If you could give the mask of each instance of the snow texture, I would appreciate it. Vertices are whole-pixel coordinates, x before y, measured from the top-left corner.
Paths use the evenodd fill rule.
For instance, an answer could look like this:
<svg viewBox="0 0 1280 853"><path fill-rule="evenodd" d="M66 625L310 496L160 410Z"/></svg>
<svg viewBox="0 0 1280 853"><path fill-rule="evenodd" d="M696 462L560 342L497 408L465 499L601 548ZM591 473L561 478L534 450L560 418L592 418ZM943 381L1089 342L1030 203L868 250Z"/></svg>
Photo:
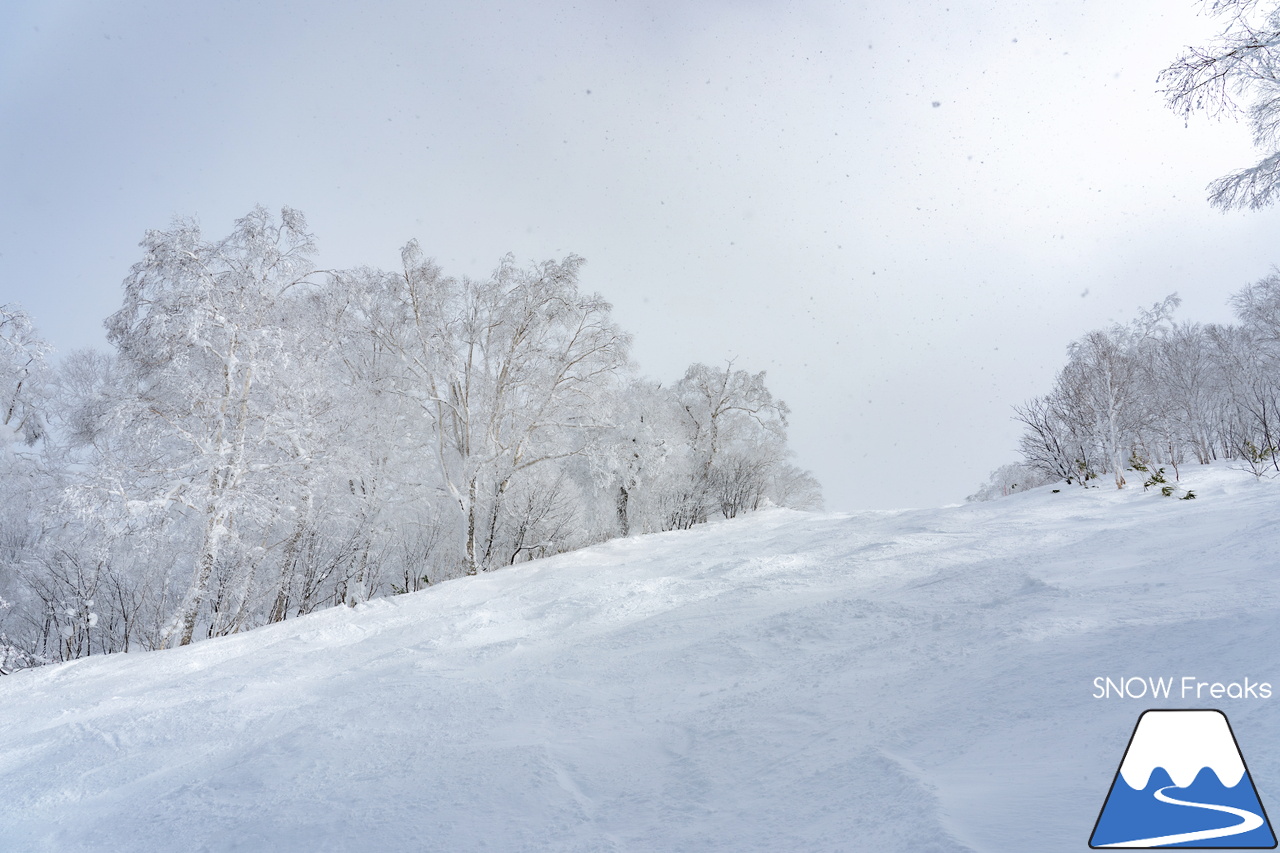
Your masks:
<svg viewBox="0 0 1280 853"><path fill-rule="evenodd" d="M816 515L775 509L682 532L631 538L353 608L344 607L172 651L90 658L0 678L0 836L4 849L30 851L682 851L1076 851L1084 849L1135 722L1149 700L1093 698L1095 677L1159 676L1280 682L1274 651L1280 583L1273 556L1280 551L1280 488L1240 472L1216 467L1183 471L1198 500L1177 502L1137 489L1042 488L997 501L935 510ZM1272 802L1280 776L1276 700L1222 700L1264 804ZM1206 707L1175 696L1161 707Z"/></svg>

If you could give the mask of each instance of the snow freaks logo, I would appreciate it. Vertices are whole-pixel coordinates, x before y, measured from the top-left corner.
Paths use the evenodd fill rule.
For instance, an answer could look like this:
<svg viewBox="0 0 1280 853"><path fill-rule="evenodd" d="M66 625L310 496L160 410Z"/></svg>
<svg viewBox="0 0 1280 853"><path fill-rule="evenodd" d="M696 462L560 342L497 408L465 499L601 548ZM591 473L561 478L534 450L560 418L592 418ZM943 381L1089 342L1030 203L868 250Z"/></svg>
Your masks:
<svg viewBox="0 0 1280 853"><path fill-rule="evenodd" d="M1271 699L1273 686L1268 682L1251 681L1247 675L1242 682L1221 683L1200 681L1195 676L1184 676L1179 680L1163 677L1146 677L1132 676L1117 679L1098 677L1093 680L1094 689L1093 698L1149 699L1170 698L1171 693L1184 699Z"/></svg>
<svg viewBox="0 0 1280 853"><path fill-rule="evenodd" d="M1146 849L1170 847L1252 849L1274 849L1278 844L1225 714L1215 710L1147 710L1140 716L1089 840L1091 848L1131 848Z"/></svg>

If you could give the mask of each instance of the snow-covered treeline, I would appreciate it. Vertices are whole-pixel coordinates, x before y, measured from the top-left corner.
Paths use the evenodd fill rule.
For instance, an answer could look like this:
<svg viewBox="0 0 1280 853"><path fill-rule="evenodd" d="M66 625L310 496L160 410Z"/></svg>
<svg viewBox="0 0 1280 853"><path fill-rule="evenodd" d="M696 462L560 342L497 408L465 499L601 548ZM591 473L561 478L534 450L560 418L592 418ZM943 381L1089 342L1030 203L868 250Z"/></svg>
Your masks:
<svg viewBox="0 0 1280 853"><path fill-rule="evenodd" d="M145 235L143 257L124 282L124 305L105 322L114 352L75 351L56 363L21 309L0 306L0 670L92 654L182 644L385 594L415 590L442 579L480 572L634 533L680 528L774 504L803 508L821 505L818 482L788 461L785 403L772 397L761 373L695 364L672 386L639 377L629 359L630 337L612 320L610 303L579 288L580 257L522 267L507 256L486 280L447 276L411 242L398 269L317 270L314 241L301 214L286 208L278 219L259 207L222 239L209 240L192 221Z"/></svg>
<svg viewBox="0 0 1280 853"><path fill-rule="evenodd" d="M1019 444L1024 462L995 471L989 484L972 498L980 499L1052 481L1095 485L1104 480L1122 488L1136 473L1141 484L1159 484L1166 493L1175 493L1179 465L1233 459L1259 476L1280 473L1280 271L1242 289L1230 299L1238 322L1230 325L1176 322L1172 315L1180 301L1174 295L1142 312L1132 322L1090 332L1069 345L1067 361L1050 392L1015 408L1015 418L1025 426Z"/></svg>

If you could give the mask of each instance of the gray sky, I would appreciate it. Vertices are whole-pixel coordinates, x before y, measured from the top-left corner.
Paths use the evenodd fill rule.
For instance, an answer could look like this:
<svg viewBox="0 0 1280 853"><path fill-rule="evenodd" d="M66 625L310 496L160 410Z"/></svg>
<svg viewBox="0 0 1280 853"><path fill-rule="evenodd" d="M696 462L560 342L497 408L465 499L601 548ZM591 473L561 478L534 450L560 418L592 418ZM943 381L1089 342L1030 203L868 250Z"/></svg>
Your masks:
<svg viewBox="0 0 1280 853"><path fill-rule="evenodd" d="M393 265L410 237L452 274L486 275L507 250L524 262L578 253L588 259L582 283L614 302L616 319L636 336L634 354L645 374L672 382L695 360L769 372L769 386L790 405L797 460L822 480L831 510L925 506L961 501L998 465L1017 459L1011 405L1048 390L1071 339L1178 291L1184 319L1229 320L1226 297L1279 262L1277 212L1218 214L1203 199L1207 182L1254 160L1244 126L1183 119L1165 109L1154 78L1185 44L1202 40L1214 27L1189 0L997 2L397 3L278 2L72 2L9 0L0 5L0 302L20 302L59 350L106 345L100 322L120 305L121 285L144 231L193 214L214 238L257 203L302 209L319 240L322 266Z"/></svg>

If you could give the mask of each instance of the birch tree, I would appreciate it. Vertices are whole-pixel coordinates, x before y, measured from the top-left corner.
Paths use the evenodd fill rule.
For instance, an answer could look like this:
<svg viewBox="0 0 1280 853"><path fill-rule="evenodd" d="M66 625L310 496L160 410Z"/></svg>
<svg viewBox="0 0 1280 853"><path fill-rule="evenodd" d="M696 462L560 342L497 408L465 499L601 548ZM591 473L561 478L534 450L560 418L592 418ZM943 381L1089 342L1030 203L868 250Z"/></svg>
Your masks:
<svg viewBox="0 0 1280 853"><path fill-rule="evenodd" d="M256 509L266 509L257 481L270 469L277 434L272 432L272 385L289 383L289 298L313 271L314 243L301 214L286 207L277 221L261 206L237 222L229 237L208 242L194 221L178 221L170 231L149 231L141 244L146 254L126 278L124 306L107 320L108 340L114 345L131 393L118 412L123 428L134 434L146 473L147 500L181 507L198 521L201 532L187 591L165 633L182 645L190 644L213 571L241 523Z"/></svg>
<svg viewBox="0 0 1280 853"><path fill-rule="evenodd" d="M580 293L577 280L583 260L575 256L522 268L508 255L487 280L445 277L414 242L402 252L403 270L394 276L363 273L364 280L376 293L368 299L372 333L397 354L402 369L396 392L414 399L422 419L419 434L435 460L439 482L457 509L461 522L465 571L470 575L504 562L498 536L510 490L534 468L583 453L599 441L608 424L603 398L626 363L630 338L611 321L611 306L597 294Z"/></svg>
<svg viewBox="0 0 1280 853"><path fill-rule="evenodd" d="M52 348L37 334L30 316L16 306L0 305L0 427L7 431L6 439L15 439L28 446L34 445L44 434L43 395L50 373L47 357Z"/></svg>
<svg viewBox="0 0 1280 853"><path fill-rule="evenodd" d="M48 381L51 373L47 358L52 349L38 334L29 315L14 305L0 306L0 674L37 660L29 643L25 649L8 636L12 617L22 617L25 596L20 588L21 568L35 556L43 534L42 510L50 498L52 472L39 444L47 444Z"/></svg>
<svg viewBox="0 0 1280 853"><path fill-rule="evenodd" d="M764 372L753 374L743 370L734 370L731 361L723 370L698 363L689 367L676 390L689 430L689 442L697 458L689 501L694 508L691 514L699 522L705 521L709 510L718 508L725 517L732 517L742 510L756 508L763 496L773 468L785 455L787 404L774 398L766 386Z"/></svg>
<svg viewBox="0 0 1280 853"><path fill-rule="evenodd" d="M1254 145L1263 155L1258 162L1219 178L1209 185L1209 202L1222 209L1243 208L1258 209L1274 203L1280 190L1280 6L1266 0L1202 0L1201 5L1207 12L1221 16L1224 26L1208 45L1189 47L1159 75L1169 107L1186 116L1199 112L1214 117L1243 118L1251 128Z"/></svg>

